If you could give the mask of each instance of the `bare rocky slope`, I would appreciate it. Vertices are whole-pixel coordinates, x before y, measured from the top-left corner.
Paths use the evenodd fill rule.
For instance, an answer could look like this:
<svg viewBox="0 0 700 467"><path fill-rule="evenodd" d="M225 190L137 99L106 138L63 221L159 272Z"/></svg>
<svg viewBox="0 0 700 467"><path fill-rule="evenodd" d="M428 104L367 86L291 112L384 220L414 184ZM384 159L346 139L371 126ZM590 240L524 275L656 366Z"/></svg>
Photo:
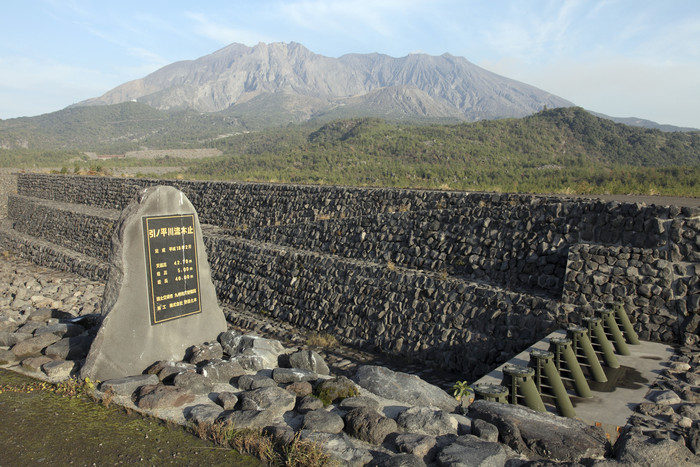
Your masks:
<svg viewBox="0 0 700 467"><path fill-rule="evenodd" d="M125 83L99 97L80 102L78 106L112 104L136 100L160 110L169 110L189 108L202 112L228 111L234 113L277 110L295 114L299 121L326 114L365 114L475 120L526 116L547 107L569 107L572 103L529 85L492 73L473 64L464 58L446 54L439 56L416 54L396 58L381 54L347 54L336 59L313 53L299 43L259 43L254 48L235 43L196 60L175 62L143 78ZM270 99L270 96L284 96L284 99Z"/></svg>

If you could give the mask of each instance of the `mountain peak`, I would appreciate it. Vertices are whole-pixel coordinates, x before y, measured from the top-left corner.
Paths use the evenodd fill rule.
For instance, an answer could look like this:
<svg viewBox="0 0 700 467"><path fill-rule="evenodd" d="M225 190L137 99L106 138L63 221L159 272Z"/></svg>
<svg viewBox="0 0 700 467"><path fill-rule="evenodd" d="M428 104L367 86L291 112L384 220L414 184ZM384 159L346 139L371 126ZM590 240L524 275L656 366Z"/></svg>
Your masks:
<svg viewBox="0 0 700 467"><path fill-rule="evenodd" d="M134 100L147 104L159 110L192 109L200 112L237 111L237 107L246 104L247 108L259 96L273 94L295 95L294 102L303 103L299 119L337 111L349 103L357 113L377 116L400 115L423 118L446 117L470 120L526 116L546 107L572 106L570 102L528 85L489 72L471 63L467 59L446 54L435 56L415 52L399 59L381 54L346 54L336 59L314 53L298 42L259 43L252 47L234 43L198 59L177 62L162 68L143 78L123 84L99 97L83 102L77 105L114 104ZM376 93L384 88L402 91ZM265 99L267 112L275 110L269 108L271 100Z"/></svg>

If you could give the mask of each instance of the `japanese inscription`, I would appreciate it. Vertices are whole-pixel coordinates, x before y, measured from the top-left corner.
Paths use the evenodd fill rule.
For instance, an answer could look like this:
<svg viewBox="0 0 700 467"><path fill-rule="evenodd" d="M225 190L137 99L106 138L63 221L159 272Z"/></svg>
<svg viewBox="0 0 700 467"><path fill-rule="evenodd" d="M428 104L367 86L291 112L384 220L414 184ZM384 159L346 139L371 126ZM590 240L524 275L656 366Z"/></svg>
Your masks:
<svg viewBox="0 0 700 467"><path fill-rule="evenodd" d="M142 217L147 271L148 295L151 324L152 325L202 312L201 307L197 257L197 244L194 223L194 214L181 214L183 215L151 216Z"/></svg>

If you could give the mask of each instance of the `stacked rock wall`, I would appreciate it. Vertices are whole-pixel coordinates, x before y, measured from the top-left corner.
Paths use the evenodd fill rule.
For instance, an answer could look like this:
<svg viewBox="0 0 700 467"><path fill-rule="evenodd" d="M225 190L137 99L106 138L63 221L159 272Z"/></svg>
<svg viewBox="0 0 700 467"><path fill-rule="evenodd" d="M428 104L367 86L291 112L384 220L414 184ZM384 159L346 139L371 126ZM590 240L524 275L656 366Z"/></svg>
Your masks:
<svg viewBox="0 0 700 467"><path fill-rule="evenodd" d="M698 293L700 213L698 209L601 202L596 200L518 195L240 183L173 181L25 174L18 175L18 196L9 200L14 229L104 261L115 218L141 187L169 183L181 189L194 204L205 226L204 235L219 297L235 305L314 329L330 332L358 345L366 344L472 375L505 360L562 323L577 320L607 302L623 300L641 337L675 343L700 328Z"/></svg>
<svg viewBox="0 0 700 467"><path fill-rule="evenodd" d="M7 201L9 196L17 193L17 177L13 169L0 169L0 219L7 218Z"/></svg>

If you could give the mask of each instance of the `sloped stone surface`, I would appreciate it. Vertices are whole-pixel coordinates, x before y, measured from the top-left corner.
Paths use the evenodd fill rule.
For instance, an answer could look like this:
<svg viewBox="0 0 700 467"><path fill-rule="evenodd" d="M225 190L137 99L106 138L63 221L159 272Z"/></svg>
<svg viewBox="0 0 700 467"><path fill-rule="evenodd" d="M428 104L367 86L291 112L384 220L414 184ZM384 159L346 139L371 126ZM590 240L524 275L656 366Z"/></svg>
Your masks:
<svg viewBox="0 0 700 467"><path fill-rule="evenodd" d="M516 451L529 456L538 456L561 462L576 462L586 458L601 459L606 455L607 441L604 430L598 427L592 427L580 421L534 411L526 407L479 400L470 405L468 415L471 419L481 419L497 427L501 441Z"/></svg>
<svg viewBox="0 0 700 467"><path fill-rule="evenodd" d="M363 388L382 397L403 402L410 406L426 406L435 407L448 412L453 412L458 404L454 398L438 387L427 382L414 375L393 371L387 368L369 365L360 366L352 379Z"/></svg>

